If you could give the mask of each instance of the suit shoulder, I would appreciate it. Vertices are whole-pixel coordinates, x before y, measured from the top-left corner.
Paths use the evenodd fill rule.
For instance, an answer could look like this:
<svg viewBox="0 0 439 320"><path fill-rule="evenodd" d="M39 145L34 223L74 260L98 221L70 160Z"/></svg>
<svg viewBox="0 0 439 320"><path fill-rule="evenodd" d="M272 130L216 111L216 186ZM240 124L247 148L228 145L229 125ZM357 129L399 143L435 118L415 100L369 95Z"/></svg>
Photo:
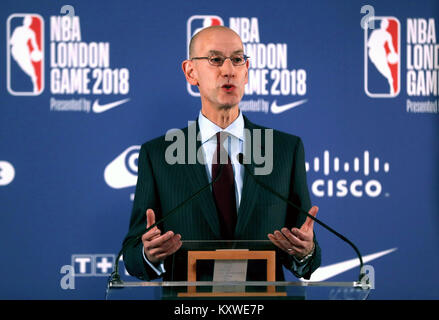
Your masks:
<svg viewBox="0 0 439 320"><path fill-rule="evenodd" d="M268 129L273 131L273 138L276 143L279 143L296 146L297 144L302 142L302 140L299 136L281 131L279 130L263 126L254 124L254 128L259 129L265 130Z"/></svg>
<svg viewBox="0 0 439 320"><path fill-rule="evenodd" d="M281 131L274 129L273 130L273 134L275 138L276 136L279 140L284 141L287 143L295 145L303 140L299 137L299 136Z"/></svg>
<svg viewBox="0 0 439 320"><path fill-rule="evenodd" d="M168 130L167 133L147 141L142 144L142 148L146 150L153 150L157 151L165 148L171 144L174 140L173 137L176 132L180 132L184 134L184 136L186 136L188 131L188 127L184 127L186 128L179 128L181 129L176 128ZM168 135L168 139L166 139L167 137Z"/></svg>
<svg viewBox="0 0 439 320"><path fill-rule="evenodd" d="M164 144L166 135L162 135L160 136L147 141L142 144L142 147L148 150L153 149L155 149L161 145Z"/></svg>
<svg viewBox="0 0 439 320"><path fill-rule="evenodd" d="M296 144L302 140L299 136L281 131L276 129L263 126L252 122L245 116L244 115L244 119L246 126L246 128L253 129L260 129L264 130L268 129L273 130L273 138L281 142L292 144Z"/></svg>

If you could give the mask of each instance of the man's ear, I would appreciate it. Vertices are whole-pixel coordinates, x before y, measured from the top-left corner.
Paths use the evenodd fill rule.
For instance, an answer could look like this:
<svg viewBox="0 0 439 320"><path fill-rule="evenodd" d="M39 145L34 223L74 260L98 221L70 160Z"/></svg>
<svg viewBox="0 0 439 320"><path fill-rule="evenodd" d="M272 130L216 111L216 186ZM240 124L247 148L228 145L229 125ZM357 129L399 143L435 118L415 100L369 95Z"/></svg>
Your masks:
<svg viewBox="0 0 439 320"><path fill-rule="evenodd" d="M198 85L197 74L196 70L194 68L193 61L189 60L186 60L182 62L182 68L185 75L187 81L192 85L196 86Z"/></svg>

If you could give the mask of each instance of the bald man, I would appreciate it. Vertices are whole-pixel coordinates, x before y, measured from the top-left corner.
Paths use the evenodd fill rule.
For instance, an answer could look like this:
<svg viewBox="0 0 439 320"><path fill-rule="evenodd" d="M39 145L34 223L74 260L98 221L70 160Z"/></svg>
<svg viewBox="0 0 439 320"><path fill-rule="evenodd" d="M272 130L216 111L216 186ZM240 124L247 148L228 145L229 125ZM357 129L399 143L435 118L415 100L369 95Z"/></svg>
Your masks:
<svg viewBox="0 0 439 320"><path fill-rule="evenodd" d="M164 135L142 145L139 155L139 170L129 232L124 241L124 245L151 226L174 208L210 182L215 181L212 185L157 226L141 235L141 241L126 245L123 255L126 268L130 274L144 280L149 280L162 277L166 280L187 280L187 251L182 246L185 240L266 240L270 249L276 251L276 280L283 280L282 264L298 277L308 278L320 265L321 253L313 229L313 221L257 184L237 160L237 154L243 153L246 140L245 130L252 133L266 129L249 121L238 108L244 93L244 88L248 81L249 59L244 53L241 38L232 30L223 26L207 27L194 35L190 43L190 57L181 64L187 82L199 88L201 100L201 109L193 128L199 138L196 143L196 150L201 150L203 161L189 164L187 151L184 163L169 164L165 155L172 141L166 141ZM306 178L303 143L299 137L273 130L272 140L273 146L272 150L262 142L261 149L273 153L274 164L271 173L257 177L315 217L318 207L311 207ZM248 260L247 280L266 280L266 272L261 262ZM197 264L198 280L212 280L212 265ZM181 130L187 139L191 131L190 126ZM226 162L219 161L219 154L225 155ZM255 163L250 163L249 168L255 169Z"/></svg>

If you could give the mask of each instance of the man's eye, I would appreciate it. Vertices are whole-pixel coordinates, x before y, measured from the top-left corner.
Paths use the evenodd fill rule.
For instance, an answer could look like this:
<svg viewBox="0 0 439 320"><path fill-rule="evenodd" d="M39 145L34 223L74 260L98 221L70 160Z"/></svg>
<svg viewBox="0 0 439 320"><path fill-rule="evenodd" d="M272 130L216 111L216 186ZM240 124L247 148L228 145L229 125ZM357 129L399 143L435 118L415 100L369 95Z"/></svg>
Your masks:
<svg viewBox="0 0 439 320"><path fill-rule="evenodd" d="M232 59L233 63L242 63L244 59L242 58L244 57L236 56L238 57L233 57Z"/></svg>
<svg viewBox="0 0 439 320"><path fill-rule="evenodd" d="M211 62L216 63L221 63L223 60L223 58L218 56L214 56L216 57L212 57L210 58Z"/></svg>

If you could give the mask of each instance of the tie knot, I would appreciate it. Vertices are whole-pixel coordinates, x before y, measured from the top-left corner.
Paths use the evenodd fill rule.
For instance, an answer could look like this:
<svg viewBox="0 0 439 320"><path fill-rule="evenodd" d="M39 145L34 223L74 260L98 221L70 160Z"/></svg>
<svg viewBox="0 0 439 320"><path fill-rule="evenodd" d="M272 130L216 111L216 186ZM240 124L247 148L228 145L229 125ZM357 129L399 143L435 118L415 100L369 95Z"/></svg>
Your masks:
<svg viewBox="0 0 439 320"><path fill-rule="evenodd" d="M230 134L224 131L220 131L216 133L217 140L217 144L223 145L224 141L226 140L229 135Z"/></svg>
<svg viewBox="0 0 439 320"><path fill-rule="evenodd" d="M216 133L217 141L217 146L216 150L214 154L213 161L214 164L227 164L231 163L230 158L228 154L228 144L224 144L225 141L230 134L224 131L221 131Z"/></svg>

